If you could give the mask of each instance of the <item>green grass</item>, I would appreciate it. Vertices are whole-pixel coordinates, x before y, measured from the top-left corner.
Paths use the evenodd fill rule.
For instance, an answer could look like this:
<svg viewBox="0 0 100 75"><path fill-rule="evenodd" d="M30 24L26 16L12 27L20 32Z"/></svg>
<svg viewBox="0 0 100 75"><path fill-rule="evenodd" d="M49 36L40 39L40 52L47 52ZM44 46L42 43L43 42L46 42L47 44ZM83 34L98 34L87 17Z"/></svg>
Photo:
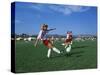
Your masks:
<svg viewBox="0 0 100 75"><path fill-rule="evenodd" d="M64 70L68 70L83 69L96 68L97 66L97 42L95 41L91 41L77 42L73 42L72 49L70 55L71 56L67 56L65 50L63 46L61 46L61 42L57 42L56 41L55 46L62 51L64 51L64 53L62 54L58 54L52 51L51 56L52 57L48 59L46 55L47 55L47 50L48 50L43 44L39 44L38 47L34 47L33 43L32 42L16 41L16 72L20 73L21 72L31 72L48 71Z"/></svg>

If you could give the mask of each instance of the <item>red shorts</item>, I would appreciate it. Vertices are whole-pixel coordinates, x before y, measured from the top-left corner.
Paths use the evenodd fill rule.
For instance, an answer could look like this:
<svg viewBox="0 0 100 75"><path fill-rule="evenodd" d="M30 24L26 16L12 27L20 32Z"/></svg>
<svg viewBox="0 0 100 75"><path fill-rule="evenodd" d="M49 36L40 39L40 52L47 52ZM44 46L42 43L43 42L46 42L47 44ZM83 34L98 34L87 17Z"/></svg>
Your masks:
<svg viewBox="0 0 100 75"><path fill-rule="evenodd" d="M43 44L46 46L48 46L49 43L51 43L50 40L43 40Z"/></svg>
<svg viewBox="0 0 100 75"><path fill-rule="evenodd" d="M66 43L70 42L71 44L72 39L66 39L65 42Z"/></svg>

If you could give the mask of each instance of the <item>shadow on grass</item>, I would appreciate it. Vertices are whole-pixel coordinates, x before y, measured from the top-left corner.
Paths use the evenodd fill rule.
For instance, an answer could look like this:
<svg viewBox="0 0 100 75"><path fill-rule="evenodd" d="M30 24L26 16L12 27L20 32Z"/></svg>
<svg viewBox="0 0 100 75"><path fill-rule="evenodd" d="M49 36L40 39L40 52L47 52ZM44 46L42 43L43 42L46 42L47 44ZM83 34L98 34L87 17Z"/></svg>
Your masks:
<svg viewBox="0 0 100 75"><path fill-rule="evenodd" d="M81 57L84 52L85 51L78 51L74 52L69 53L68 57L69 56L73 56L71 55L75 56L74 55L77 57Z"/></svg>
<svg viewBox="0 0 100 75"><path fill-rule="evenodd" d="M44 58L47 59L52 59L65 57L81 57L84 53L84 51L83 50L79 51L76 49L87 48L89 46L79 46L77 47L72 47L72 50L76 50L74 51L69 52L71 53L66 53L65 49L64 51L63 49L63 53L59 54L54 55L56 54L53 55L52 54L50 58Z"/></svg>
<svg viewBox="0 0 100 75"><path fill-rule="evenodd" d="M85 51L77 51L75 52L65 53L58 55L49 57L52 59L52 58L65 57L65 56L68 57L81 57L84 52Z"/></svg>
<svg viewBox="0 0 100 75"><path fill-rule="evenodd" d="M76 49L79 48L77 49L81 48L85 48L89 46L79 46L77 47L72 47L72 49Z"/></svg>

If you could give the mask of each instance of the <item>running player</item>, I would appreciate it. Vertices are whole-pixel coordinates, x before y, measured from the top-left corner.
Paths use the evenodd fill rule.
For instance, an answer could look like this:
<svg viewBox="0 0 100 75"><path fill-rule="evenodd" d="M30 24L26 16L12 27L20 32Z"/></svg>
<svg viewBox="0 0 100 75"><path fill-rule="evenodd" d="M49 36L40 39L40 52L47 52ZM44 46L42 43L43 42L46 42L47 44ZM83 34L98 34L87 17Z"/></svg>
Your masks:
<svg viewBox="0 0 100 75"><path fill-rule="evenodd" d="M35 45L36 47L39 39L43 41L43 43L48 49L47 57L49 58L51 53L51 49L52 50L57 53L60 54L60 50L53 46L53 45L50 41L49 39L48 41L47 34L48 32L56 29L57 28L52 29L48 29L48 25L47 24L43 24L41 27L41 29L38 35L37 39L35 43Z"/></svg>
<svg viewBox="0 0 100 75"><path fill-rule="evenodd" d="M71 51L72 39L72 31L68 31L67 34L66 38L63 44L61 45L64 45L67 53L69 53Z"/></svg>

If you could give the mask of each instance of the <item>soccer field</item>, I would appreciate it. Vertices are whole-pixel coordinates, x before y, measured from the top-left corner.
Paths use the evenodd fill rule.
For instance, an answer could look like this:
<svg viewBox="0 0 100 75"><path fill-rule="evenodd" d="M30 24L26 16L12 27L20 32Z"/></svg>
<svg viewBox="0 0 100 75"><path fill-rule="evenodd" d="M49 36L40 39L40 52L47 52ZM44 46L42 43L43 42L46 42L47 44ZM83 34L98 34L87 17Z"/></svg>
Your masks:
<svg viewBox="0 0 100 75"><path fill-rule="evenodd" d="M97 66L97 41L89 41L77 42L73 42L71 53L70 55L66 55L66 53L64 47L62 46L61 45L62 42L57 42L53 44L59 49L65 53L59 54L58 54L52 51L51 54L51 58L47 58L47 50L48 50L44 45L40 43L37 47L34 47L34 46L33 42L17 41L16 42L16 52L15 50L16 54L16 72L33 72L44 71L48 71L65 70L70 70L83 69L96 68Z"/></svg>

